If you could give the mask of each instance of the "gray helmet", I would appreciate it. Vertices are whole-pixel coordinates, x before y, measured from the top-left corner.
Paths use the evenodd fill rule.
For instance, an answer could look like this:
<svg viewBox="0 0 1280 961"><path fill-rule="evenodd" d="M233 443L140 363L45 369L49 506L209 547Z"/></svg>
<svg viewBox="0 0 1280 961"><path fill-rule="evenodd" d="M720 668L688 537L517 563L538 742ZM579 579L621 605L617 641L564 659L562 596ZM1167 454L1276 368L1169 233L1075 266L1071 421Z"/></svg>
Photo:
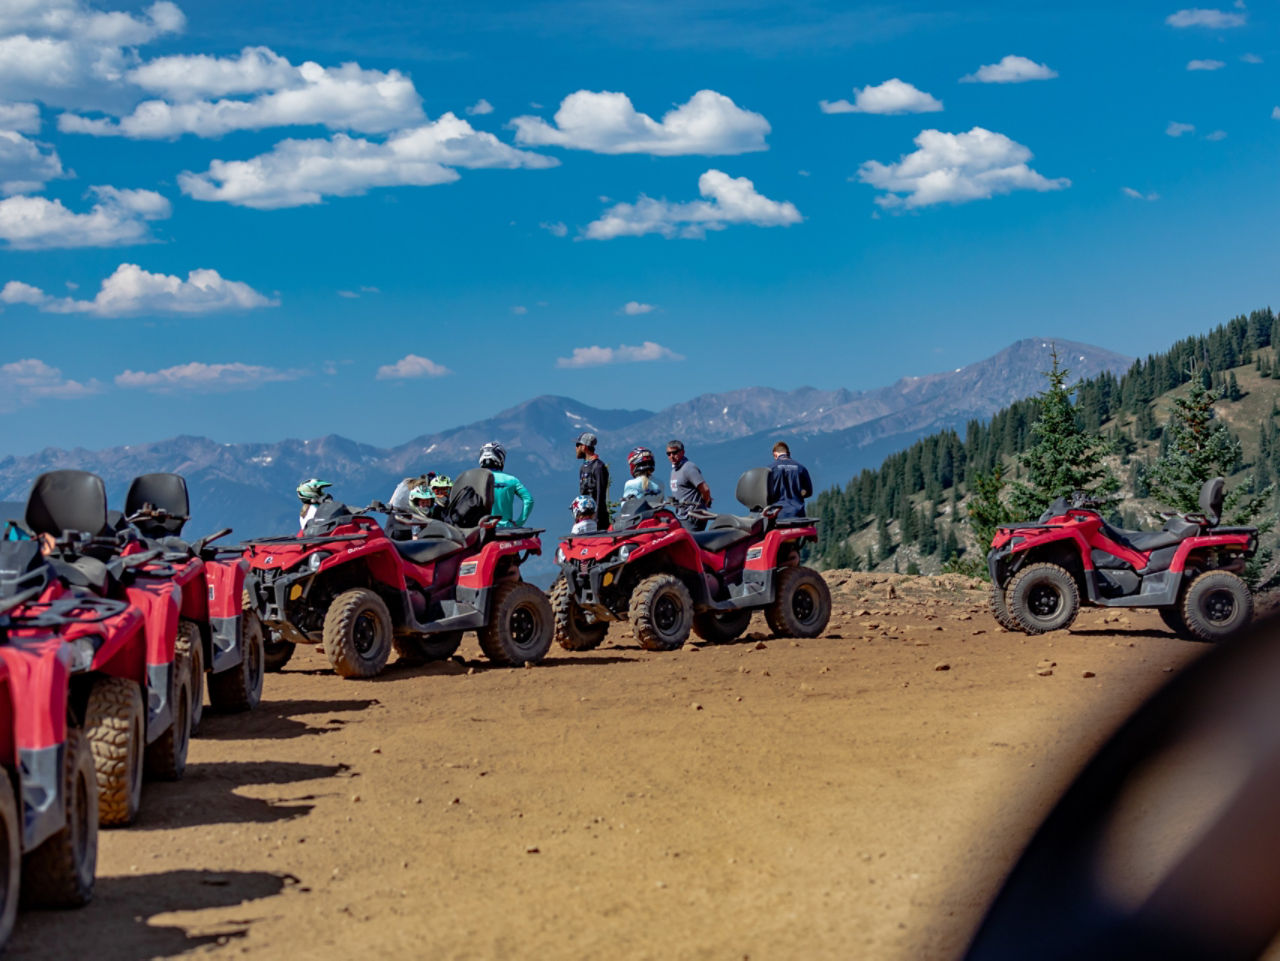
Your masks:
<svg viewBox="0 0 1280 961"><path fill-rule="evenodd" d="M506 452L504 446L497 442L488 442L481 448L478 460L478 466L494 470L502 470L505 464Z"/></svg>
<svg viewBox="0 0 1280 961"><path fill-rule="evenodd" d="M593 433L589 432L583 432L576 438L576 445L584 446L588 448L593 449L597 446L598 440L597 436Z"/></svg>

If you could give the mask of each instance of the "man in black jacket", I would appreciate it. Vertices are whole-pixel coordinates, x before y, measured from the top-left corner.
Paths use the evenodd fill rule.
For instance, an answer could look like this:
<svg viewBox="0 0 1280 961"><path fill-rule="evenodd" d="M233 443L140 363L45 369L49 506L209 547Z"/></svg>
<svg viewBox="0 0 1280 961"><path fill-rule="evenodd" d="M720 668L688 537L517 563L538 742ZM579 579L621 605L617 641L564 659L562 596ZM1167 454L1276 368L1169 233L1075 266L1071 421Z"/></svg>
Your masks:
<svg viewBox="0 0 1280 961"><path fill-rule="evenodd" d="M812 482L806 468L791 458L789 447L785 442L779 441L773 447L773 460L768 481L769 503L781 505L780 518L799 517L805 515L805 499L812 495Z"/></svg>
<svg viewBox="0 0 1280 961"><path fill-rule="evenodd" d="M584 462L580 469L579 494L593 497L597 506L596 517L598 530L607 530L610 524L608 497L609 475L608 466L597 456L595 449L599 439L593 433L584 432L576 439L576 457Z"/></svg>

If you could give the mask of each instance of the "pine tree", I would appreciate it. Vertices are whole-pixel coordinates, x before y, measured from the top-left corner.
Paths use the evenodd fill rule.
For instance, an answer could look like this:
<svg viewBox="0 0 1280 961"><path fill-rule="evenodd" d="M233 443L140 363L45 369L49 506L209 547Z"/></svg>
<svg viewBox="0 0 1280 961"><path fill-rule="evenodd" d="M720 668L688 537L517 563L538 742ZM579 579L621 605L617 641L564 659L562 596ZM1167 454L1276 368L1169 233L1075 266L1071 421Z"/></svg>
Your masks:
<svg viewBox="0 0 1280 961"><path fill-rule="evenodd" d="M1052 369L1044 373L1050 385L1040 396L1040 415L1030 430L1035 443L1020 455L1019 464L1026 470L1027 482L1013 485L1010 500L1013 511L1023 517L1036 517L1055 499L1080 489L1104 496L1118 489L1118 484L1103 462L1106 444L1098 435L1085 432L1077 422L1069 391L1066 385L1069 370L1061 367L1055 348L1052 353Z"/></svg>
<svg viewBox="0 0 1280 961"><path fill-rule="evenodd" d="M1240 442L1232 436L1226 425L1216 417L1213 405L1217 398L1204 386L1202 377L1195 377L1185 397L1175 397L1166 431L1167 447L1148 472L1147 479L1151 494L1178 512L1198 512L1200 491L1205 481L1215 476L1228 476L1241 458Z"/></svg>
<svg viewBox="0 0 1280 961"><path fill-rule="evenodd" d="M886 559L894 552L894 546L885 517L882 513L878 518L877 529L878 551L881 562Z"/></svg>
<svg viewBox="0 0 1280 961"><path fill-rule="evenodd" d="M1239 385L1234 370L1229 375L1227 389L1227 398L1231 401L1239 401L1244 395Z"/></svg>
<svg viewBox="0 0 1280 961"><path fill-rule="evenodd" d="M1013 519L1001 499L1004 486L1003 466L997 464L991 474L972 474L972 495L966 511L979 551L985 552L991 543L996 529L999 525Z"/></svg>

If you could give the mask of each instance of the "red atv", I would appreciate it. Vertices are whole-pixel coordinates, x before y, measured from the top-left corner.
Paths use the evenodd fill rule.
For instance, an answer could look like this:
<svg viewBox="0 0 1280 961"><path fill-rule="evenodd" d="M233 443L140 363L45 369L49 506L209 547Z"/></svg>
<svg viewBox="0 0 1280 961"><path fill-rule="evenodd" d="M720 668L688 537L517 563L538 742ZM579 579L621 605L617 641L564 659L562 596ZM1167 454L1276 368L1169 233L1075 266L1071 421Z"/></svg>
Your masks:
<svg viewBox="0 0 1280 961"><path fill-rule="evenodd" d="M267 662L278 669L296 644L322 644L334 671L345 677L371 677L383 671L393 647L403 656L430 660L448 658L459 648L464 631L476 629L483 652L497 664L516 665L543 660L552 638L552 614L544 594L521 579L520 566L532 554L541 554L540 530L500 527L493 516L493 479L490 471L478 468L459 474L450 496L450 513L468 526L459 527L374 504L356 512L333 500L322 504L300 535L258 539L246 543L251 570L248 583L255 609L277 645L289 645L286 655ZM386 532L367 512L386 513L389 518ZM465 502L475 507L459 514Z"/></svg>
<svg viewBox="0 0 1280 961"><path fill-rule="evenodd" d="M695 533L682 526L671 503L655 497L632 498L623 503L611 530L571 536L562 542L556 554L562 571L551 592L556 641L569 650L588 650L602 643L610 621L629 620L642 647L649 650L676 650L686 642L691 630L707 642L732 641L746 630L753 611L762 610L775 635L812 638L823 632L831 615L830 591L820 574L799 564L801 545L818 539L814 521L808 518L779 519L777 506L767 506L768 468L747 471L738 482L735 496L751 513L746 517L692 510L689 516L710 521L709 529Z"/></svg>
<svg viewBox="0 0 1280 961"><path fill-rule="evenodd" d="M56 600L41 601L52 575L35 541L0 542L0 770L6 776L0 777L0 949L11 933L19 900L37 907L72 907L89 902L96 874L98 810L94 761L83 728L83 703L74 673L91 657L98 636L140 632L142 616L128 605L80 592L60 592Z"/></svg>
<svg viewBox="0 0 1280 961"><path fill-rule="evenodd" d="M1107 525L1099 511L1102 506L1081 492L1055 501L1038 521L1003 525L997 529L987 558L993 584L989 602L993 616L1004 627L1034 635L1070 626L1082 602L1097 606L1155 608L1166 625L1180 636L1207 641L1221 641L1245 629L1252 617L1253 599L1249 588L1239 575L1259 545L1256 527L1219 527L1225 480L1214 477L1202 487L1199 514L1169 515L1162 530L1151 532L1124 531Z"/></svg>
<svg viewBox="0 0 1280 961"><path fill-rule="evenodd" d="M103 826L130 824L139 810L143 773L157 779L176 780L184 773L192 719L191 653L179 645L181 582L191 562L183 566L175 578L161 577L161 571L143 569L159 561L159 549L122 556L122 540L109 528L105 491L101 478L85 471L59 470L37 477L26 506L25 523L43 544L52 575L38 599L44 603L56 601L70 591L81 591L129 604L141 617L134 630L95 634L79 644L72 688L93 754L97 776L99 815Z"/></svg>
<svg viewBox="0 0 1280 961"><path fill-rule="evenodd" d="M182 529L189 517L190 505L186 479L175 473L152 473L134 478L127 492L123 522L139 535L123 551L125 556L150 548L163 551L155 563L138 569L141 576L167 576L182 589L180 634L179 645L191 653L193 730L198 727L203 711L205 674L207 670L209 700L215 711L232 712L253 709L261 699L264 674L264 631L244 589L248 566L239 547L222 548L210 546L212 542L232 532L226 528L191 543L181 538Z"/></svg>

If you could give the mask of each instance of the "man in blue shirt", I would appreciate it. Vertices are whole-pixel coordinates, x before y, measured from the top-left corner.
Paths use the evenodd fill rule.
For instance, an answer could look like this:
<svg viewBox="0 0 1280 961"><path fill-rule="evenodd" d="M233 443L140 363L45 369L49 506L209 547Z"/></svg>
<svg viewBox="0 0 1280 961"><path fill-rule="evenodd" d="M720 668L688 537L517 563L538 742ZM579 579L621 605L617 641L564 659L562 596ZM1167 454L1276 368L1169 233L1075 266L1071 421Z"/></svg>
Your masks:
<svg viewBox="0 0 1280 961"><path fill-rule="evenodd" d="M773 447L773 460L768 481L769 503L781 506L779 518L788 518L805 516L805 499L813 494L811 477L805 467L791 458L789 447L785 442L779 441Z"/></svg>

